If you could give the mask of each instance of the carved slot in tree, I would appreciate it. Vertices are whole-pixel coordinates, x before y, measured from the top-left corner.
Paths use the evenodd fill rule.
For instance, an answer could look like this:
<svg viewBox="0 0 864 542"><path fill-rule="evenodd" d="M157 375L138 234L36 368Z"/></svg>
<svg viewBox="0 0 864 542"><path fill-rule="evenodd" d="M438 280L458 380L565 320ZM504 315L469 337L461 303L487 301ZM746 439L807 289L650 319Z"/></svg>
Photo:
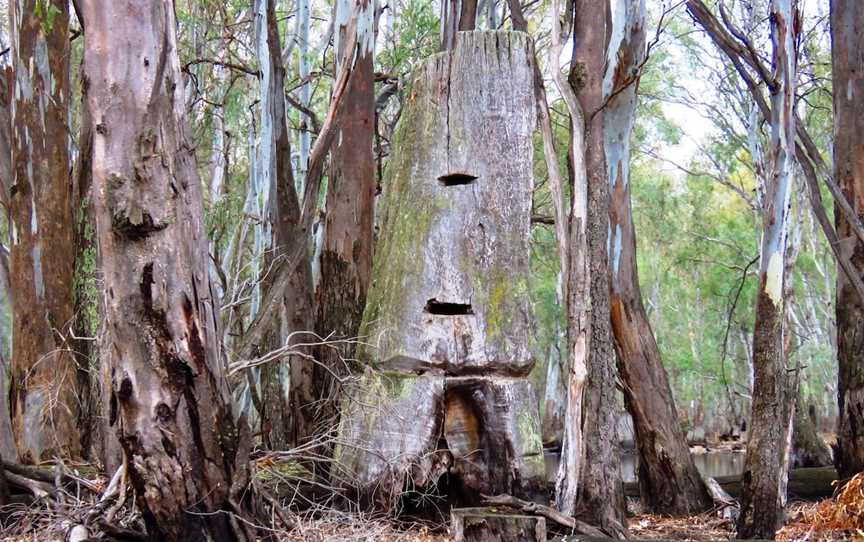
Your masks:
<svg viewBox="0 0 864 542"><path fill-rule="evenodd" d="M471 304L444 302L439 301L433 298L433 299L428 300L424 308L424 311L430 314L447 316L468 315L474 314Z"/></svg>
<svg viewBox="0 0 864 542"><path fill-rule="evenodd" d="M454 173L446 175L441 175L438 179L443 186L458 186L470 184L476 181L478 177L465 173Z"/></svg>
<svg viewBox="0 0 864 542"><path fill-rule="evenodd" d="M532 323L528 293L531 196L533 189L533 136L535 121L531 40L521 32L458 32L453 49L431 57L419 71L395 135L393 156L384 185L383 218L373 278L360 334L376 347L361 347L357 357L369 367L343 407L336 461L368 501L386 509L395 506L406 484L427 488L434 484L453 502L466 505L478 504L481 494L506 493L530 496L544 484L545 471L540 432L539 409L528 375L535 362L528 346ZM472 177L486 179L469 190L442 190L441 182L471 167Z"/></svg>

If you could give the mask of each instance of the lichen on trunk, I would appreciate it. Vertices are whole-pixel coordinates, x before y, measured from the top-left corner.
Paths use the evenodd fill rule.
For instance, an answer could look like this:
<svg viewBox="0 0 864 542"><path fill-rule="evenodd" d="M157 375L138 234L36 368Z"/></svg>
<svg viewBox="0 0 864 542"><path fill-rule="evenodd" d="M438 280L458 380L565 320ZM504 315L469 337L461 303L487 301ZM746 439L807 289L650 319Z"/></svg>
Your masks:
<svg viewBox="0 0 864 542"><path fill-rule="evenodd" d="M531 40L521 32L458 32L453 49L430 58L415 77L394 141L394 152L384 184L384 213L371 288L361 330L369 344L357 353L367 370L343 403L337 462L365 496L386 509L393 506L407 484L429 485L445 475L450 499L465 504L478 504L481 491L529 494L540 487L544 474L538 406L527 376L534 364L529 348L531 315L527 289L533 158L532 137L535 126Z"/></svg>

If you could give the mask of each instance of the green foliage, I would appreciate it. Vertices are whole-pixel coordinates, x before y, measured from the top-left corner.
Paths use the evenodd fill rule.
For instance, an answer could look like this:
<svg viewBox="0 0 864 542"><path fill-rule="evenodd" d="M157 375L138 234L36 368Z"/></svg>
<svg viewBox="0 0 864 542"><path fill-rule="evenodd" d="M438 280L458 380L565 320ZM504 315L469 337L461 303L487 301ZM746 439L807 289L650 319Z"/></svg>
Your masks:
<svg viewBox="0 0 864 542"><path fill-rule="evenodd" d="M85 328L76 330L85 336L95 336L101 324L100 302L101 296L101 285L98 280L96 236L93 224L86 216L88 202L82 202L78 212L77 221L78 225L80 249L76 256L75 267L73 277L73 290L74 306L81 312L78 316L78 321Z"/></svg>
<svg viewBox="0 0 864 542"><path fill-rule="evenodd" d="M63 12L49 0L36 0L33 11L33 17L39 21L43 31L46 34L51 34L56 17Z"/></svg>
<svg viewBox="0 0 864 542"><path fill-rule="evenodd" d="M439 23L438 15L435 11L434 4L425 0L407 0L400 4L398 16L393 23L391 31L385 38L387 46L378 56L376 61L386 73L405 76L413 72L418 63L435 53L438 47Z"/></svg>

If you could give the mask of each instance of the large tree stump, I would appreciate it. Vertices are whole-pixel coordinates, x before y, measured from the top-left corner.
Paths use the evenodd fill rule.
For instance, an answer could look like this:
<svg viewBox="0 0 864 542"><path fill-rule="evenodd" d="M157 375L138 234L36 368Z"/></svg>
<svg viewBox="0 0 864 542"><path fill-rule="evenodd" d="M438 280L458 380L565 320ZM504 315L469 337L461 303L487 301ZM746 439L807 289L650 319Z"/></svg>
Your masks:
<svg viewBox="0 0 864 542"><path fill-rule="evenodd" d="M532 320L528 295L530 215L533 180L533 133L535 125L531 40L521 32L459 32L453 50L430 57L415 79L394 139L393 154L384 187L384 208L375 266L361 333L372 346L360 349L357 356L367 365L366 373L345 402L336 457L347 477L384 508L391 506L407 483L430 485L447 472L450 495L457 502L479 503L479 493L526 494L543 485L544 471L538 405L527 376L535 363L528 345Z"/></svg>

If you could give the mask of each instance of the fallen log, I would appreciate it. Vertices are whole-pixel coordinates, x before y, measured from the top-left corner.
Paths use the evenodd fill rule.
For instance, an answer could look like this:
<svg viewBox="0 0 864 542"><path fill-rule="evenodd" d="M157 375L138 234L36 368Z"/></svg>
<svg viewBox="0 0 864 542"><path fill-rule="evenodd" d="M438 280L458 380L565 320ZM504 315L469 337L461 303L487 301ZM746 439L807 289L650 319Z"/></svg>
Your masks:
<svg viewBox="0 0 864 542"><path fill-rule="evenodd" d="M827 497L832 495L834 490L833 482L839 479L836 470L832 467L819 467L815 468L803 468L790 471L787 492L789 496L804 499L810 499ZM740 495L741 485L741 475L715 477L716 481L725 492L736 498ZM625 484L625 494L630 497L639 497L639 491L638 482L629 482Z"/></svg>
<svg viewBox="0 0 864 542"><path fill-rule="evenodd" d="M27 491L37 498L46 498L55 495L57 488L52 484L29 478L9 471L5 473L6 482L11 486L19 489Z"/></svg>
<svg viewBox="0 0 864 542"><path fill-rule="evenodd" d="M52 468L45 468L28 465L24 465L8 461L4 459L0 458L0 462L7 473L15 474L33 480L56 486L58 479L56 469L61 468L60 479L64 484L74 485L78 484L95 493L99 492L98 487L90 481L70 474L63 465L57 465Z"/></svg>

